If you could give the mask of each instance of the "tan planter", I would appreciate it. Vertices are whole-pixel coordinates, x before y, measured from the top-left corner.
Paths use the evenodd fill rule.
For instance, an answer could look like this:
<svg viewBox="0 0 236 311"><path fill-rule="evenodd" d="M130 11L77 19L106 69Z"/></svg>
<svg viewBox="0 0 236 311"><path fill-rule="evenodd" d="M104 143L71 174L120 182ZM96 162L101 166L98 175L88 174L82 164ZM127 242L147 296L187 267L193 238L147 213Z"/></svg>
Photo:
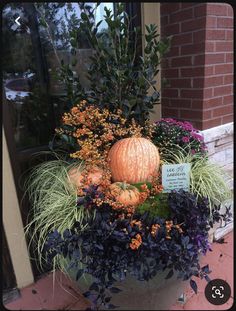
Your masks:
<svg viewBox="0 0 236 311"><path fill-rule="evenodd" d="M176 303L177 300L184 291L185 287L189 284L189 281L182 281L181 279L177 279L176 274L170 279L165 279L166 275L168 274L168 270L167 270L156 273L158 274L150 281L137 281L134 277L128 276L124 281L115 283L114 286L120 288L122 291L118 293L112 294L112 298L110 302L111 303L117 306L119 306L118 310L169 310L172 305ZM81 291L84 292L88 290L91 283L91 276L86 277L86 281L83 277L78 281L78 285Z"/></svg>

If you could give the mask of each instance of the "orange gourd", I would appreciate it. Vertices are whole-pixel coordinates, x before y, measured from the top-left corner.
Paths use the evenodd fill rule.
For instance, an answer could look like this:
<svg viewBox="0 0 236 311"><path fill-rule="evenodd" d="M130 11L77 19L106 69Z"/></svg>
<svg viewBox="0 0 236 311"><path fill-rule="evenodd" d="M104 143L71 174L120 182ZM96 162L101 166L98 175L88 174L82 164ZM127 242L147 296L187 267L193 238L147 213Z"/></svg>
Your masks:
<svg viewBox="0 0 236 311"><path fill-rule="evenodd" d="M110 194L116 201L120 203L124 206L126 207L129 206L135 206L139 204L140 202L140 193L136 187L126 183L122 182L118 182L111 184L109 188Z"/></svg>
<svg viewBox="0 0 236 311"><path fill-rule="evenodd" d="M122 139L115 143L111 148L108 154L108 161L111 172L112 179L114 182L119 181L124 181L128 183L134 183L145 182L150 181L152 176L156 174L158 171L160 163L160 158L159 154L158 149L152 142L145 138L141 137L140 138L134 137Z"/></svg>
<svg viewBox="0 0 236 311"><path fill-rule="evenodd" d="M86 188L87 187L92 184L96 184L98 185L101 183L103 175L103 171L97 167L90 169L87 176L82 175L82 171L80 168L74 167L68 171L68 178L69 182L76 186L77 189L81 188L82 186ZM85 176L86 181L88 182L84 185L83 184L83 180Z"/></svg>

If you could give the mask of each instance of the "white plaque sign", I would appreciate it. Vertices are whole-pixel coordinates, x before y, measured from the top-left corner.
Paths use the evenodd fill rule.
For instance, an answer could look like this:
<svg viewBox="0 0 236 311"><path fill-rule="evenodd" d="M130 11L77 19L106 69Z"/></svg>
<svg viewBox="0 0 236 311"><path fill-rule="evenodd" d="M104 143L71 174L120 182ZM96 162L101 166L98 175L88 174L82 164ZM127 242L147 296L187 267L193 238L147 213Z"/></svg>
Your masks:
<svg viewBox="0 0 236 311"><path fill-rule="evenodd" d="M186 190L184 191L189 191L190 183L190 174L191 164L189 163L182 163L180 164L166 164L162 165L162 178L163 192L172 192L170 191L175 190L177 191L181 189Z"/></svg>

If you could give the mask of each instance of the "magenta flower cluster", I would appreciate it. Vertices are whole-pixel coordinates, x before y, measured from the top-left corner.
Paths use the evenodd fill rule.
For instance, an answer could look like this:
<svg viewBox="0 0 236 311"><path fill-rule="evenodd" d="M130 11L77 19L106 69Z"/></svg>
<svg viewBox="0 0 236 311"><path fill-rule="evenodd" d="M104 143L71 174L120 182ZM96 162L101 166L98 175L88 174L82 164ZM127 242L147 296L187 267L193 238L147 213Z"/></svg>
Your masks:
<svg viewBox="0 0 236 311"><path fill-rule="evenodd" d="M162 149L162 147L166 148L168 146L178 145L184 148L188 152L192 154L199 153L206 154L207 148L204 142L204 138L197 129L193 127L191 123L187 121L181 121L171 118L163 118L159 121L155 122L155 128L154 141L159 148Z"/></svg>

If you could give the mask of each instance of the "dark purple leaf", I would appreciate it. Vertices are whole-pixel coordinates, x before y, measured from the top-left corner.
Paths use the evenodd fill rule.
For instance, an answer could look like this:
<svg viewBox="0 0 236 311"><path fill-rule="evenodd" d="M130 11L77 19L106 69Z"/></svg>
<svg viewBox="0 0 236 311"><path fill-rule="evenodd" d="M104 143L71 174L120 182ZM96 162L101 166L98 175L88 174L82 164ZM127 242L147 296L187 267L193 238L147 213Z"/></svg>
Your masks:
<svg viewBox="0 0 236 311"><path fill-rule="evenodd" d="M194 280L190 279L190 285L193 290L195 293L196 295L197 293L197 288L198 290L197 284Z"/></svg>
<svg viewBox="0 0 236 311"><path fill-rule="evenodd" d="M205 275L204 277L207 282L210 282L211 280L208 275Z"/></svg>
<svg viewBox="0 0 236 311"><path fill-rule="evenodd" d="M94 282L94 284L93 282L89 288L89 290L93 290L98 292L99 290L99 289L98 285Z"/></svg>
<svg viewBox="0 0 236 311"><path fill-rule="evenodd" d="M83 269L79 269L76 274L76 281L78 281L82 275L83 275L84 271Z"/></svg>
<svg viewBox="0 0 236 311"><path fill-rule="evenodd" d="M108 304L108 308L111 309L115 309L119 307L112 304Z"/></svg>
<svg viewBox="0 0 236 311"><path fill-rule="evenodd" d="M165 278L166 279L168 279L172 277L174 273L173 269L171 269Z"/></svg>
<svg viewBox="0 0 236 311"><path fill-rule="evenodd" d="M118 293L122 291L122 290L116 287L111 287L110 290L112 293Z"/></svg>

